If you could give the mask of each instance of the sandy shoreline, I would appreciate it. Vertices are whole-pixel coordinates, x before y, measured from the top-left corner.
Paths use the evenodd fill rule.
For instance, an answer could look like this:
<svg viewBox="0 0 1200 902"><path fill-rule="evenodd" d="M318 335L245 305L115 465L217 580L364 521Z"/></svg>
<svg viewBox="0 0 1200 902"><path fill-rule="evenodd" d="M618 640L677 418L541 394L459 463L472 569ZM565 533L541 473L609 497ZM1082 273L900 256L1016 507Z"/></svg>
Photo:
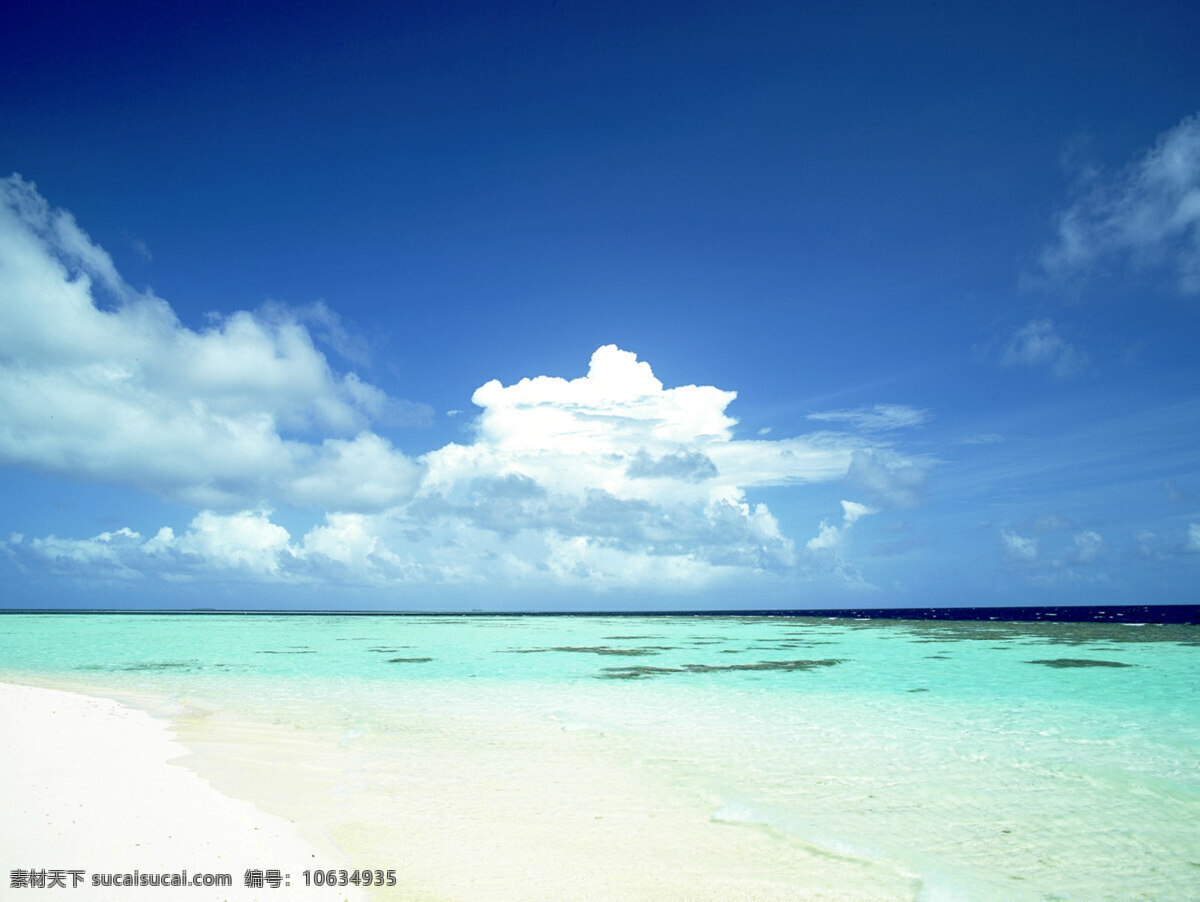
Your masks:
<svg viewBox="0 0 1200 902"><path fill-rule="evenodd" d="M0 717L13 728L0 741L0 869L6 888L14 869L84 870L88 882L74 891L79 900L254 900L453 902L593 902L783 902L787 900L911 900L919 894L919 882L890 866L837 854L713 816L711 802L660 781L651 762L614 734L458 709L423 722L405 708L405 732L380 736L338 737L324 729L215 711L162 719L73 685L71 691L0 683ZM93 887L92 875L134 872L230 873L233 888ZM396 868L397 884L391 889L319 888L302 884L304 868L357 868ZM242 882L247 867L291 873L292 887L245 889Z"/></svg>
<svg viewBox="0 0 1200 902"><path fill-rule="evenodd" d="M327 620L267 621L45 618L9 634L0 684L0 880L19 870L218 872L238 878L230 890L79 887L79 899L288 898L330 902L347 894L317 886L240 893L246 868L277 869L301 881L305 867L395 870L395 887L358 893L374 902L813 902L1094 898L1193 899L1197 846L1195 660L1188 633L1161 641L1140 631L1072 630L1052 653L1043 635L994 647L957 628L950 638L888 626L857 629L689 622L630 637L601 620L520 623ZM768 673L726 665L787 655L845 659L839 667ZM616 653L660 653L647 679L596 679L622 663ZM1129 667L1045 668L1036 659L1051 657L1126 661ZM777 651L804 641L815 651Z"/></svg>
<svg viewBox="0 0 1200 902"><path fill-rule="evenodd" d="M0 739L0 871L5 889L12 891L13 871L60 871L72 898L97 901L145 898L151 902L260 899L359 900L367 897L353 887L335 891L303 887L304 868L344 866L285 819L263 812L248 802L223 795L195 773L171 761L188 753L162 721L109 699L41 687L0 683L0 717L6 726ZM106 874L173 875L186 870L191 880L198 874L230 874L231 888L143 885L125 888L93 886L93 878ZM246 869L277 870L291 875L292 887L245 888Z"/></svg>

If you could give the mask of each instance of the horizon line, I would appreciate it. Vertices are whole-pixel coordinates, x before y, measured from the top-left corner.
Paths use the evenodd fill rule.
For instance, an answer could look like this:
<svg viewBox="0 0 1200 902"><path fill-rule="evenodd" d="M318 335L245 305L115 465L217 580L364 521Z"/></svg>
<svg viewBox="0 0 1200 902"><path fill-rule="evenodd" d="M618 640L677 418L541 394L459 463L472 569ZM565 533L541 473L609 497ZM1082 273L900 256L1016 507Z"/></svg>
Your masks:
<svg viewBox="0 0 1200 902"><path fill-rule="evenodd" d="M935 607L684 609L614 610L595 609L547 610L527 609L519 610L450 609L440 610L388 609L337 609L231 608L202 607L188 608L0 608L0 615L139 615L260 616L413 616L446 617L766 617L846 619L985 620L1000 620L1078 622L1118 622L1200 624L1200 604L1113 605L1031 605ZM1129 621L1128 615L1140 615L1137 621ZM1025 615L1015 618L1004 615L1019 613Z"/></svg>

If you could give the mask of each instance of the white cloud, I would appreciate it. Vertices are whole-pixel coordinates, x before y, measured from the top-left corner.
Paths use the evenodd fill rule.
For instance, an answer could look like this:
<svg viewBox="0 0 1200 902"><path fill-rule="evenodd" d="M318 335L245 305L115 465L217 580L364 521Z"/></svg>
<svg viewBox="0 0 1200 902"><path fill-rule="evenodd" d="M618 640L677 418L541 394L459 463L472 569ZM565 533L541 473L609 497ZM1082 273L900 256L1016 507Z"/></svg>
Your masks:
<svg viewBox="0 0 1200 902"><path fill-rule="evenodd" d="M1100 534L1090 529L1076 533L1073 537L1073 544L1067 556L1072 563L1092 563L1100 556L1104 546L1104 540Z"/></svg>
<svg viewBox="0 0 1200 902"><path fill-rule="evenodd" d="M726 408L735 394L700 385L666 389L636 356L608 345L595 352L588 375L572 380L538 377L507 387L490 382L473 396L482 409L471 445L447 444L412 463L370 432L309 447L306 474L280 486L286 496L315 502L342 501L297 542L261 509L222 514L206 509L178 536L166 526L150 541L128 541L116 552L96 539L85 540L71 552L110 568L197 576L205 571L265 580L322 580L381 585L418 584L647 589L660 591L689 590L755 575L804 574L821 551L845 584L867 585L841 557L845 532L876 508L843 500L841 525L827 525L800 556L768 507L745 497L750 488L834 481L847 478L861 454L888 460L886 475L922 469L894 451L853 437L820 432L776 441L736 439ZM47 558L49 548L10 540L10 551Z"/></svg>
<svg viewBox="0 0 1200 902"><path fill-rule="evenodd" d="M178 537L170 527L163 527L149 540L129 528L103 533L88 539L61 539L54 536L27 540L14 534L5 545L10 552L26 553L50 562L56 569L98 576L129 578L154 573L180 578L206 574L226 574L233 571L254 579L278 579L288 577L289 562L300 555L300 550L292 546L286 529L271 522L267 511L244 511L228 515L203 510L193 519L184 533Z"/></svg>
<svg viewBox="0 0 1200 902"><path fill-rule="evenodd" d="M686 386L665 390L647 363L610 344L593 353L587 376L572 380L542 376L505 387L494 380L477 389L471 400L483 410L477 425L478 439L502 454L540 453L569 454L622 453L633 447L658 455L676 450L683 444L701 442L728 442L734 421L723 412L737 394L706 386Z"/></svg>
<svg viewBox="0 0 1200 902"><path fill-rule="evenodd" d="M1057 377L1064 378L1078 374L1086 364L1086 357L1062 337L1054 323L1048 319L1030 320L1012 335L1001 353L1001 364L1008 367L1021 366L1032 368L1047 366Z"/></svg>
<svg viewBox="0 0 1200 902"><path fill-rule="evenodd" d="M826 521L822 521L819 526L818 534L806 543L806 547L811 551L823 551L836 549L841 543L842 538L839 528L835 525L830 524Z"/></svg>
<svg viewBox="0 0 1200 902"><path fill-rule="evenodd" d="M843 508L845 525L848 526L854 523L862 517L869 514L876 513L877 510L857 502L842 500L841 504Z"/></svg>
<svg viewBox="0 0 1200 902"><path fill-rule="evenodd" d="M856 444L823 434L777 441L734 439L735 421L724 412L737 394L706 386L663 387L647 363L612 345L596 350L586 376L571 380L542 376L506 386L491 381L474 393L473 401L482 408L472 445L451 444L421 457L426 476L406 514L425 525L457 523L504 537L510 547L519 535L538 547L537 555L562 577L596 567L594 578L622 583L625 566L641 571L643 559L659 559L667 573L698 575L732 567L756 570L787 568L794 563L794 549L765 505L748 503L744 492L752 487L833 480L845 476Z"/></svg>
<svg viewBox="0 0 1200 902"><path fill-rule="evenodd" d="M476 441L469 446L450 444L421 458L428 471L422 493L451 495L471 480L495 480L519 474L551 493L575 496L597 490L620 500L704 504L721 501L740 501L746 488L832 480L845 475L858 441L821 433L784 440L737 440L731 434L736 422L724 412L737 393L700 385L665 389L646 362L610 344L594 352L587 375L573 380L542 376L505 387L493 380L476 391L472 399L482 410L476 425Z"/></svg>
<svg viewBox="0 0 1200 902"><path fill-rule="evenodd" d="M806 547L811 551L830 551L838 549L842 546L846 533L854 523L866 515L876 513L877 510L857 502L842 500L843 518L841 527L831 524L825 520L820 521L818 535L806 542Z"/></svg>
<svg viewBox="0 0 1200 902"><path fill-rule="evenodd" d="M1102 583L1108 581L1108 574L1098 571L1103 561L1106 545L1103 535L1094 530L1080 530L1069 535L1064 535L1069 523L1054 514L1039 519L1033 525L1039 535L1027 537L1006 529L1000 533L1004 556L1010 564L1019 566L1034 581L1048 585L1064 582Z"/></svg>
<svg viewBox="0 0 1200 902"><path fill-rule="evenodd" d="M1039 551L1039 543L1037 538L1027 538L1008 531L1002 531L1001 538L1006 552L1010 560L1023 563L1032 563L1038 559Z"/></svg>
<svg viewBox="0 0 1200 902"><path fill-rule="evenodd" d="M826 520L820 522L817 535L808 540L805 547L816 563L835 575L842 586L860 590L876 588L869 584L857 570L846 561L844 551L848 534L856 522L866 515L877 513L876 509L858 502L841 500L843 514L841 526L835 525Z"/></svg>
<svg viewBox="0 0 1200 902"><path fill-rule="evenodd" d="M380 510L412 497L420 481L422 469L418 464L391 446L387 440L370 432L363 432L351 440L327 439L318 447L307 447L302 454L297 453L299 475L281 484L281 497L300 506L332 508L343 510Z"/></svg>
<svg viewBox="0 0 1200 902"><path fill-rule="evenodd" d="M812 413L808 415L808 419L832 423L863 431L878 431L917 426L926 422L930 416L928 411L903 405L889 404L881 404L870 407L864 407L851 410L840 410Z"/></svg>
<svg viewBox="0 0 1200 902"><path fill-rule="evenodd" d="M370 362L371 355L369 343L363 336L351 332L342 321L338 314L322 300L318 300L301 307L270 304L264 306L264 313L277 312L284 319L296 319L305 324L323 343L331 348L344 359L364 367Z"/></svg>
<svg viewBox="0 0 1200 902"><path fill-rule="evenodd" d="M1190 523L1188 527L1187 537L1184 546L1184 550L1189 553L1200 553L1200 524Z"/></svg>
<svg viewBox="0 0 1200 902"><path fill-rule="evenodd" d="M32 186L15 177L0 183L0 301L8 328L0 333L0 461L80 479L136 485L200 510L184 527L161 526L150 540L130 529L79 540L12 536L5 546L18 559L112 575L347 583L693 590L717 581L802 574L816 551L842 546L846 530L876 508L848 500L824 547L819 536L799 552L767 505L749 497L755 490L848 480L882 504L915 504L930 463L903 455L876 433L924 421L925 412L890 404L815 417L852 428L777 439L739 437L728 409L737 393L703 385L664 386L646 362L612 344L596 349L586 375L571 379L540 375L507 386L490 380L471 396L479 410L470 442L446 444L413 460L368 427L396 410L394 401L353 373L336 373L305 325L326 332L347 358L364 353L322 303L298 312L275 306L218 317L202 332L184 326L164 300L125 286L108 258L63 211L51 211ZM299 539L270 518L269 508L283 505L322 513ZM839 573L853 573L838 555Z"/></svg>
<svg viewBox="0 0 1200 902"><path fill-rule="evenodd" d="M370 557L380 548L380 540L373 534L370 520L365 515L349 513L326 514L326 525L315 527L303 537L303 551L309 554L320 555L356 570L362 571L373 565Z"/></svg>
<svg viewBox="0 0 1200 902"><path fill-rule="evenodd" d="M1136 533L1135 538L1138 543L1138 549L1140 554L1144 557L1162 558L1164 556L1161 551L1157 547L1157 537L1154 532L1143 528Z"/></svg>
<svg viewBox="0 0 1200 902"><path fill-rule="evenodd" d="M1162 561L1178 560L1182 556L1200 555L1200 523L1189 523L1181 538L1178 533L1165 535L1155 533L1146 529L1141 530L1135 535L1139 554L1146 558Z"/></svg>
<svg viewBox="0 0 1200 902"><path fill-rule="evenodd" d="M87 571L103 570L109 575L127 579L141 577L141 572L137 568L128 566L125 561L129 549L137 547L141 541L141 535L127 528L122 528L112 532L106 531L90 539L62 539L52 535L44 538L29 539L28 546L36 555L49 561L56 567L73 571ZM7 547L20 546L25 540L21 534L12 534Z"/></svg>
<svg viewBox="0 0 1200 902"><path fill-rule="evenodd" d="M886 447L865 447L855 449L846 475L850 483L884 504L899 507L911 507L919 503L922 496L931 462L899 454Z"/></svg>
<svg viewBox="0 0 1200 902"><path fill-rule="evenodd" d="M239 310L200 332L184 327L164 300L129 288L121 279L108 255L88 238L67 211L53 211L32 185L15 176L0 181L0 307L5 325L0 331L0 461L91 480L131 484L198 505L234 508L266 500L319 505L342 498L347 506L392 504L413 485L414 464L377 437L367 434L315 444L300 437L313 432L351 437L397 404L353 373L335 374L300 319L275 305L260 315ZM365 457L396 483L391 488L376 484L345 493L347 472ZM338 324L331 314L318 315L309 311L331 329Z"/></svg>
<svg viewBox="0 0 1200 902"><path fill-rule="evenodd" d="M1093 173L1085 180L1078 199L1057 217L1057 240L1042 253L1044 269L1054 278L1086 277L1111 262L1127 261L1137 268L1159 268L1171 274L1179 291L1188 294L1200 293L1200 114L1190 116L1159 137L1155 147L1125 169L1108 179Z"/></svg>
<svg viewBox="0 0 1200 902"><path fill-rule="evenodd" d="M179 552L196 557L214 566L224 569L245 569L255 574L275 576L280 572L283 556L295 556L287 530L269 521L269 511L245 511L229 515L219 515L207 510L194 517L187 532L172 543Z"/></svg>

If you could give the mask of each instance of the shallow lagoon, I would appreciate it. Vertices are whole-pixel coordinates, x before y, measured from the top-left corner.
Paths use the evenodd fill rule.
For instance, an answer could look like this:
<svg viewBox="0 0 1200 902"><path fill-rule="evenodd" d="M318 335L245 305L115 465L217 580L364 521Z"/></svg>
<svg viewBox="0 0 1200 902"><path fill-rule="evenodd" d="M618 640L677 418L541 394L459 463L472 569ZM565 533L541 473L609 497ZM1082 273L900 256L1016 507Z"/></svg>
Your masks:
<svg viewBox="0 0 1200 902"><path fill-rule="evenodd" d="M2 677L111 695L169 718L193 754L186 762L223 789L320 831L368 867L398 867L406 876L395 898L606 898L1187 899L1200 876L1200 632L1190 626L728 617L475 617L166 615L10 615L0 618Z"/></svg>

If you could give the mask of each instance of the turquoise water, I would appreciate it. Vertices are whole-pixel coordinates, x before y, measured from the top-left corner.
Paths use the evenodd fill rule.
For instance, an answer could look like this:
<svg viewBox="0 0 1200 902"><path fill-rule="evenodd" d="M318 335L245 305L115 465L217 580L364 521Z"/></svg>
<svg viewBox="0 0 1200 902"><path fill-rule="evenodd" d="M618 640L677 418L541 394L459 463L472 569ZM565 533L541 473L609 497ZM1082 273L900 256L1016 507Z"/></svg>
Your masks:
<svg viewBox="0 0 1200 902"><path fill-rule="evenodd" d="M514 861L540 842L600 874L606 850L621 848L622 866L661 897L697 897L687 875L713 886L715 868L735 881L711 898L1196 899L1200 868L1200 631L1188 626L704 617L514 617L150 615L11 615L0 617L0 678L87 689L136 702L177 721L185 741L203 752L196 762L247 795L258 790L233 772L255 768L246 724L260 725L254 740L299 774L317 757L321 773L299 776L311 799L299 816L320 817L343 845L393 855L379 834L402 829L413 877L432 897L503 898L503 869L480 854L474 886L490 886L483 896L452 883L439 847L480 830L479 842ZM264 791L263 803L283 808L298 802ZM672 863L670 877L661 875L649 852ZM613 884L612 898L633 898L630 886ZM571 898L570 889L554 884L554 897ZM640 837L628 849L617 834Z"/></svg>

